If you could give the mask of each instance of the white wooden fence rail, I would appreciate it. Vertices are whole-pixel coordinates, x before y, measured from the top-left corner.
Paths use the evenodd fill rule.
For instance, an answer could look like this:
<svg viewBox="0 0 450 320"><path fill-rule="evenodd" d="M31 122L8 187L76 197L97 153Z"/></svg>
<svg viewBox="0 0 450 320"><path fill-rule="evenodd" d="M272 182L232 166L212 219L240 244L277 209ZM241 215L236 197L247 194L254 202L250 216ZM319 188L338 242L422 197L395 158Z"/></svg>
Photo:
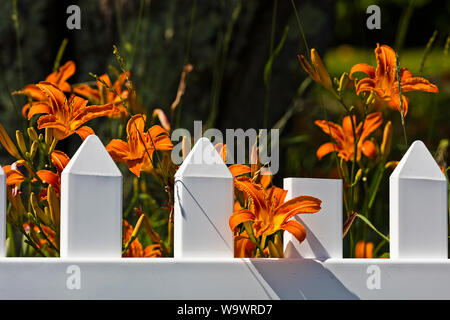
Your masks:
<svg viewBox="0 0 450 320"><path fill-rule="evenodd" d="M5 216L6 198L5 173L0 169L0 241L0 299L450 299L450 264L447 254L447 184L444 176L423 143L415 141L390 177L390 245L391 259L342 259L342 184L340 180L320 179L286 178L283 183L289 197L306 194L318 197L323 201L322 210L315 214L298 218L307 228L307 238L301 245L290 234L285 234L285 259L233 259L232 234L227 222L233 207L233 177L207 138L198 141L175 176L175 258L121 258L122 180L120 172L96 136L90 136L83 143L62 174L61 197L61 258L5 258Z"/></svg>

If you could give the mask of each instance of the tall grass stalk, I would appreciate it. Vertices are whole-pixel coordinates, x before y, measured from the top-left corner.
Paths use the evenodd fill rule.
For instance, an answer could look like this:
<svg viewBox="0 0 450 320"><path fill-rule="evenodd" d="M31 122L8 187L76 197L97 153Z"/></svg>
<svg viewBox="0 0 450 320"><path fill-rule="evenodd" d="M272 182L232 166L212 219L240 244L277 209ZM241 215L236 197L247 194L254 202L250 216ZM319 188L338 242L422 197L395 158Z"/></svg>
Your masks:
<svg viewBox="0 0 450 320"><path fill-rule="evenodd" d="M60 65L60 62L62 58L64 52L68 42L68 40L66 37L62 42L59 48L56 56L55 59L53 67L53 72L57 72Z"/></svg>
<svg viewBox="0 0 450 320"><path fill-rule="evenodd" d="M191 5L190 19L188 33L186 43L186 49L185 54L183 66L184 64L184 66L188 64L190 60L190 56L191 50L192 40L194 29L195 24L196 12L197 0L194 0L192 6ZM176 114L175 127L179 127L180 123L183 100L181 100L178 105L176 110ZM172 111L171 118L171 123L173 123L173 113Z"/></svg>
<svg viewBox="0 0 450 320"><path fill-rule="evenodd" d="M404 10L400 19L396 34L395 42L394 46L396 50L396 52L400 52L403 46L409 25L414 9L414 0L410 0L408 5Z"/></svg>
<svg viewBox="0 0 450 320"><path fill-rule="evenodd" d="M295 5L294 0L291 0L291 3L293 7L294 13L296 17L297 23L301 34L306 51L307 56L310 58L310 52L309 48L304 31L297 9Z"/></svg>
<svg viewBox="0 0 450 320"><path fill-rule="evenodd" d="M141 23L143 13L144 9L145 0L141 0L138 15L134 36L132 48L132 52L130 60L130 69L132 70L134 66L134 61L137 49L138 42L139 38L139 34Z"/></svg>
<svg viewBox="0 0 450 320"><path fill-rule="evenodd" d="M434 42L439 31L435 30L432 35L427 44L422 57L420 65L419 74L420 75L422 75L425 64L430 52L431 52L431 49Z"/></svg>
<svg viewBox="0 0 450 320"><path fill-rule="evenodd" d="M219 36L217 44L217 47L215 63L213 74L213 85L211 97L211 105L210 114L208 119L206 123L206 128L213 127L217 117L219 107L219 103L223 78L226 64L229 47L234 28L241 11L242 7L242 1L238 1L232 13L227 26L225 34L223 36Z"/></svg>
<svg viewBox="0 0 450 320"><path fill-rule="evenodd" d="M13 22L15 32L16 40L17 59L19 66L19 76L20 86L24 85L23 74L23 64L22 51L20 43L21 34L20 23L19 15L17 7L17 0L13 0L12 3L13 12L11 17Z"/></svg>
<svg viewBox="0 0 450 320"><path fill-rule="evenodd" d="M121 12L118 0L114 0L115 15L117 27L117 29L119 36L119 40L122 45L123 45L123 27L121 17Z"/></svg>
<svg viewBox="0 0 450 320"><path fill-rule="evenodd" d="M264 80L266 88L264 114L263 127L267 129L268 121L268 117L270 98L270 88L272 69L272 64L270 64L270 67L267 72L267 78L266 75L266 70L264 70ZM277 14L278 0L273 0L273 6L272 17L270 37L269 54L269 60L266 65L267 66L269 62L272 58L274 53L274 40L276 28L276 20Z"/></svg>

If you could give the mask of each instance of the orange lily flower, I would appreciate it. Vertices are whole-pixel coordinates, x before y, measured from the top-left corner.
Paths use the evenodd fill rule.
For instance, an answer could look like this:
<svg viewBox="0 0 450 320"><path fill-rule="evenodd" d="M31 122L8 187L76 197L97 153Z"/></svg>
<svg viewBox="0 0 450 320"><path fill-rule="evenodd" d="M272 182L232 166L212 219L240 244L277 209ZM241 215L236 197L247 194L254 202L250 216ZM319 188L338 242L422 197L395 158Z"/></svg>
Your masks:
<svg viewBox="0 0 450 320"><path fill-rule="evenodd" d="M284 203L287 191L276 187L272 187L265 191L262 186L253 182L249 177L239 177L235 179L235 187L246 195L250 201L249 209L241 209L233 213L229 219L229 223L232 230L242 223L248 221L253 221L253 229L255 237L265 236L269 236L281 229L291 233L301 242L306 238L306 230L297 220L290 220L294 215L305 213L314 213L320 210L321 206L321 200L308 196L302 196L296 197Z"/></svg>
<svg viewBox="0 0 450 320"><path fill-rule="evenodd" d="M122 73L114 83L113 86L110 78L107 73L99 77L103 81L107 84L108 87L105 87L101 81L97 81L97 89L95 89L86 84L75 87L73 91L77 94L89 99L93 104L98 104L102 105L110 103L114 105L114 109L108 116L112 118L124 118L128 117L128 112L126 108L123 104L123 101L128 98L129 94L129 90L123 88L129 74ZM115 92L111 92L108 88L109 87L113 88Z"/></svg>
<svg viewBox="0 0 450 320"><path fill-rule="evenodd" d="M7 165L3 167L6 177L6 182L7 186L12 186L17 187L25 180L25 176L18 170L17 165L13 164L14 165Z"/></svg>
<svg viewBox="0 0 450 320"><path fill-rule="evenodd" d="M147 246L144 250L144 257L149 258L163 257L163 253L160 244L154 244Z"/></svg>
<svg viewBox="0 0 450 320"><path fill-rule="evenodd" d="M41 82L36 86L48 97L48 103L41 103L32 106L28 113L28 120L35 114L44 113L38 120L38 129L49 128L53 128L53 135L58 140L62 140L76 132L83 140L95 132L88 126L79 127L86 122L97 117L105 116L112 112L113 108L113 104L101 105L95 105L87 106L88 101L73 95L67 100L63 92L53 84L49 82Z"/></svg>
<svg viewBox="0 0 450 320"><path fill-rule="evenodd" d="M61 173L67 165L69 163L70 159L64 152L58 150L54 150L51 155L51 160L53 164L56 168L59 173Z"/></svg>
<svg viewBox="0 0 450 320"><path fill-rule="evenodd" d="M255 251L256 247L256 245L252 242L248 236L248 235L245 230L239 235L234 236L234 257L237 258L248 258L253 256L253 252Z"/></svg>
<svg viewBox="0 0 450 320"><path fill-rule="evenodd" d="M361 241L358 242L355 247L355 257L358 258L372 258L373 256L373 248L374 246L372 242L365 242L361 240Z"/></svg>
<svg viewBox="0 0 450 320"><path fill-rule="evenodd" d="M331 136L335 142L329 142L321 145L317 151L316 154L319 160L328 153L336 151L340 157L346 161L353 160L354 154L354 138L350 115L343 118L342 126L329 121L321 120L315 121L315 124L321 128L323 132ZM357 148L357 160L359 161L361 156L361 152L368 157L372 158L376 156L377 152L374 143L366 138L382 124L382 116L381 112L368 114L364 122L364 126L362 128L362 122L357 125L355 117L353 118L356 126L356 137L359 137Z"/></svg>
<svg viewBox="0 0 450 320"><path fill-rule="evenodd" d="M171 150L173 146L167 131L158 125L154 125L146 132L144 132L146 117L147 116L138 114L132 117L127 124L127 142L118 139L114 139L105 147L115 161L124 163L128 166L129 170L139 177L141 171L151 171L153 168L153 154L155 150Z"/></svg>
<svg viewBox="0 0 450 320"><path fill-rule="evenodd" d="M353 66L350 72L350 78L353 79L353 73L360 72L367 74L368 76L358 81L356 87L356 92L358 95L362 92L374 92L379 101L386 103L390 108L401 112L400 95L396 68L397 64L395 51L390 47L386 45L380 46L378 43L375 52L377 64L376 69L369 65L361 63ZM411 91L422 91L435 93L439 92L438 87L422 77L413 77L412 73L406 68L400 68L400 83L402 95L402 106L404 115L406 115L408 110L408 99L402 94Z"/></svg>
<svg viewBox="0 0 450 320"><path fill-rule="evenodd" d="M74 61L69 61L59 68L57 72L52 73L46 77L45 81L52 83L62 91L65 92L71 92L71 87L67 80L69 78L75 73L76 67ZM14 94L25 94L30 96L32 100L35 100L31 103L31 107L34 105L39 105L47 100L47 96L34 84L30 84L20 91ZM22 107L22 113L25 118L30 107L30 103L28 103Z"/></svg>

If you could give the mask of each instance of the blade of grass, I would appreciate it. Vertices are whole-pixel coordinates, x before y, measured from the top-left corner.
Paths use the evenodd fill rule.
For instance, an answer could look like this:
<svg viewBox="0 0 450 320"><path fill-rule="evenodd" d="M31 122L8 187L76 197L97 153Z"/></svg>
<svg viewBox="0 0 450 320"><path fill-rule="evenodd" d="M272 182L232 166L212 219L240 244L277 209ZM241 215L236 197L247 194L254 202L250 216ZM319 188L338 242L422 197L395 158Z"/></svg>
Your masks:
<svg viewBox="0 0 450 320"><path fill-rule="evenodd" d="M55 59L53 67L53 72L57 72L60 65L60 62L66 47L68 42L68 40L66 37L62 42L59 48L56 56Z"/></svg>
<svg viewBox="0 0 450 320"><path fill-rule="evenodd" d="M308 58L310 59L310 52L309 48L305 35L301 21L297 9L295 5L294 0L291 0L291 3L293 7L297 22L299 29L301 34Z"/></svg>
<svg viewBox="0 0 450 320"><path fill-rule="evenodd" d="M400 52L403 46L404 42L412 15L412 14L414 10L414 0L410 0L408 5L404 10L400 19L396 34L395 43L394 47L397 52Z"/></svg>
<svg viewBox="0 0 450 320"><path fill-rule="evenodd" d="M362 215L358 214L356 214L356 218L357 217L365 223L374 231L381 237L385 240L389 242L389 238L379 231L367 218Z"/></svg>
<svg viewBox="0 0 450 320"><path fill-rule="evenodd" d="M191 48L193 34L195 22L196 14L196 6L197 0L194 0L191 9L189 28L187 39L186 49L184 61L184 66L187 66L189 64ZM180 124L181 115L181 111L183 103L183 99L182 101L181 99L176 110L175 123L175 127L178 128ZM173 123L173 112L171 112L171 123Z"/></svg>
<svg viewBox="0 0 450 320"><path fill-rule="evenodd" d="M130 70L133 70L135 55L136 55L137 47L139 36L139 32L141 24L142 16L144 9L145 0L141 0L139 9L137 22L136 25L133 43L132 50L132 52L130 60Z"/></svg>
<svg viewBox="0 0 450 320"><path fill-rule="evenodd" d="M264 68L264 81L266 88L265 104L264 119L264 128L267 128L268 124L268 118L270 98L270 93L271 79L273 62L283 48L289 29L286 25L281 39L274 51L272 51L270 56Z"/></svg>
<svg viewBox="0 0 450 320"><path fill-rule="evenodd" d="M426 61L431 51L432 46L435 40L438 33L438 32L439 31L435 30L432 35L427 44L422 57L420 65L419 74L420 75L422 75L425 64Z"/></svg>
<svg viewBox="0 0 450 320"><path fill-rule="evenodd" d="M274 45L274 41L276 26L276 19L278 2L277 0L273 0L272 20L271 27L270 37L269 54L269 60L266 65L264 69L264 81L266 88L265 102L264 121L264 128L267 127L269 103L270 93L270 81L272 65L268 68L268 64L271 59L273 55Z"/></svg>
<svg viewBox="0 0 450 320"><path fill-rule="evenodd" d="M23 78L23 66L22 51L20 43L21 33L20 26L20 22L19 15L17 7L17 0L13 0L12 3L13 10L11 18L12 18L13 23L15 32L16 40L17 59L19 66L19 76L20 86L24 85Z"/></svg>
<svg viewBox="0 0 450 320"><path fill-rule="evenodd" d="M234 27L239 16L242 8L242 1L238 1L232 13L227 26L225 34L222 42L219 36L218 46L217 57L216 56L217 65L214 69L213 81L212 98L210 114L205 126L207 128L213 127L217 117L222 84L227 58L229 46L231 39L233 33Z"/></svg>

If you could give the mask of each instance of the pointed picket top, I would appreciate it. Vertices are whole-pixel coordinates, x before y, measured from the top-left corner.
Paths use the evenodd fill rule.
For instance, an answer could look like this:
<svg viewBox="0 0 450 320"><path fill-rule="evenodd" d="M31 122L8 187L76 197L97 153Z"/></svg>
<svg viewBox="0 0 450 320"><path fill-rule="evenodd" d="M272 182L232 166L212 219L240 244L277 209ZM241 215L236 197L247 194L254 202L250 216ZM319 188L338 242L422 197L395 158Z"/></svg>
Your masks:
<svg viewBox="0 0 450 320"><path fill-rule="evenodd" d="M92 175L103 176L121 176L121 173L99 138L95 135L91 135L86 138L72 158L65 168L62 174Z"/></svg>
<svg viewBox="0 0 450 320"><path fill-rule="evenodd" d="M202 137L196 143L174 176L177 178L184 177L211 177L234 178L219 154L208 138Z"/></svg>
<svg viewBox="0 0 450 320"><path fill-rule="evenodd" d="M1 165L0 166L0 176L5 176L6 175Z"/></svg>
<svg viewBox="0 0 450 320"><path fill-rule="evenodd" d="M435 160L423 142L418 140L412 144L391 175L391 178L414 179L423 179L430 180L445 181L446 179Z"/></svg>

